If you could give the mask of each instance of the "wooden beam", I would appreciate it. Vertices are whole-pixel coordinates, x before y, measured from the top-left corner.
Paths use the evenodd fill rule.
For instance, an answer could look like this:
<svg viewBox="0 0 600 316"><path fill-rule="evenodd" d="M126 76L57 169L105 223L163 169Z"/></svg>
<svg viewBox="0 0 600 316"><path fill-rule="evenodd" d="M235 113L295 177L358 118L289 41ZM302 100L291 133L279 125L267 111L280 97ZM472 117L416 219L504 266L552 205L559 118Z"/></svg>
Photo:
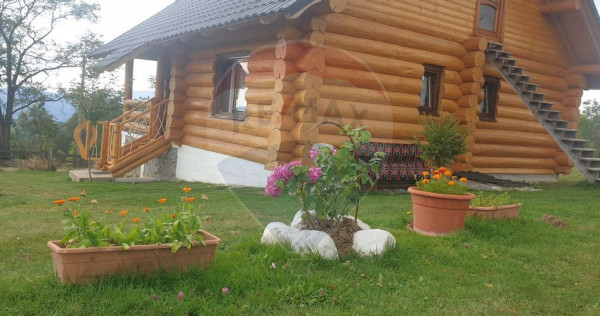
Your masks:
<svg viewBox="0 0 600 316"><path fill-rule="evenodd" d="M544 3L540 5L540 12L543 14L552 14L575 10L581 10L581 4L580 0L563 0L565 1L558 2Z"/></svg>
<svg viewBox="0 0 600 316"><path fill-rule="evenodd" d="M600 74L600 64L590 64L586 65L574 65L569 68L570 73L580 73L585 75L594 74Z"/></svg>
<svg viewBox="0 0 600 316"><path fill-rule="evenodd" d="M124 99L127 100L133 99L132 98L133 84L133 80L134 60L131 60L126 63L125 72L124 93Z"/></svg>

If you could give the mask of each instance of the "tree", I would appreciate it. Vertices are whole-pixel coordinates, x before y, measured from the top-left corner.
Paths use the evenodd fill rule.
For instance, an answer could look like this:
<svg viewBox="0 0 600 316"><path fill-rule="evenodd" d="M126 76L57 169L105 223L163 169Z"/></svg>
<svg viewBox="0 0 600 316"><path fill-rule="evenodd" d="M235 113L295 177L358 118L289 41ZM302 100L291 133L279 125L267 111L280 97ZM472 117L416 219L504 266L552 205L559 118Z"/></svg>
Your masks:
<svg viewBox="0 0 600 316"><path fill-rule="evenodd" d="M18 147L20 147L24 150L47 151L47 150L55 147L57 133L59 130L59 125L54 118L45 108L43 103L38 103L20 113L15 129L15 140L17 140Z"/></svg>
<svg viewBox="0 0 600 316"><path fill-rule="evenodd" d="M585 108L580 116L579 123L579 131L581 138L589 141L589 146L594 149L600 151L600 104L596 99L592 100L584 101Z"/></svg>
<svg viewBox="0 0 600 316"><path fill-rule="evenodd" d="M78 66L71 57L76 49L75 45L59 45L49 39L57 24L68 19L78 20L83 19L94 21L97 17L95 13L99 8L98 4L75 0L2 0L0 4L0 87L5 95L4 99L0 98L0 150L10 151L10 137L14 114L35 104L39 104L51 100L59 99L43 92L47 89L43 82L51 72L62 68Z"/></svg>

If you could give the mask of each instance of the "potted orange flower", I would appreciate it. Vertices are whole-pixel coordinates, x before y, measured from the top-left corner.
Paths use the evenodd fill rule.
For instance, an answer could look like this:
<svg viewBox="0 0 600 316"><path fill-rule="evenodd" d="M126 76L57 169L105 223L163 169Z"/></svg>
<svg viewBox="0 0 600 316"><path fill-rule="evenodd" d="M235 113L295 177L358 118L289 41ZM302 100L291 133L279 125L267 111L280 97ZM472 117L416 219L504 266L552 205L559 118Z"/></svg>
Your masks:
<svg viewBox="0 0 600 316"><path fill-rule="evenodd" d="M55 200L54 204L58 205L64 215L65 235L63 239L48 242L52 255L55 273L63 283L78 283L116 274L148 274L161 269L166 270L176 269L182 272L193 266L208 267L212 261L216 247L220 239L201 229L201 223L208 218L200 215L201 205L197 204L195 196L186 196L192 189L186 186L183 190L186 194L178 203L174 211L155 216L150 207L135 211L124 210L116 211L96 209L98 202L94 200L84 202L86 195L84 190L79 196ZM161 205L168 201L165 197L156 201ZM201 195L200 200L207 200L206 195ZM117 224L107 224L117 220ZM86 204L91 207L84 210Z"/></svg>
<svg viewBox="0 0 600 316"><path fill-rule="evenodd" d="M432 236L443 235L464 229L465 219L470 201L476 196L468 192L467 179L455 177L450 169L443 166L454 162L456 156L467 152L466 145L467 132L453 116L445 115L438 119L427 117L421 121L424 138L428 144L422 144L419 139L420 156L434 169L423 173L416 187L411 187L407 190L412 194L413 210L413 220L412 229L420 234Z"/></svg>

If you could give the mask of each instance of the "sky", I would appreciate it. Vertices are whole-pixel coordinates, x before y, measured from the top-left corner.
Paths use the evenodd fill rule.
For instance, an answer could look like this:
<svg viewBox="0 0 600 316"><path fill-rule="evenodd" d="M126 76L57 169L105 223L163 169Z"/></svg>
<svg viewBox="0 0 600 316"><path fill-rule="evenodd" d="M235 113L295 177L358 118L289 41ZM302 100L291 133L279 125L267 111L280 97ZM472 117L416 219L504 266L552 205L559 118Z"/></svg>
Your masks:
<svg viewBox="0 0 600 316"><path fill-rule="evenodd" d="M174 0L94 0L101 5L101 9L99 13L100 18L97 24L93 24L86 22L70 22L62 24L57 30L55 34L55 39L61 41L75 41L88 30L101 35L104 42L107 42L117 37L174 2ZM148 91L152 89L149 87L148 78L155 74L155 63L146 61L136 60L134 67L134 83L133 87L134 91ZM59 83L64 86L73 81L77 81L79 69L73 69L71 70L64 70L50 77L48 82ZM595 99L600 100L600 90L585 91L582 100ZM122 83L124 72L123 68L118 68L114 73ZM600 0L594 0L598 8L600 8Z"/></svg>

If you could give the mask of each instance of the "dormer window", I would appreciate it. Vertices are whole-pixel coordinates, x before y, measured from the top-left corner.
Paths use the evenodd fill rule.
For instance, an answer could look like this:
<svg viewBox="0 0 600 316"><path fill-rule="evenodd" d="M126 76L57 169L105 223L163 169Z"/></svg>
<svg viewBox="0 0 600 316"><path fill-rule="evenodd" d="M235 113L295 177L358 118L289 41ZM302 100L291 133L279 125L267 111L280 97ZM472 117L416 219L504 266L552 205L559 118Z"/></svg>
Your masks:
<svg viewBox="0 0 600 316"><path fill-rule="evenodd" d="M475 32L477 34L485 36L492 39L501 40L502 30L502 23L504 19L504 6L505 0L477 0L479 1L478 5Z"/></svg>

